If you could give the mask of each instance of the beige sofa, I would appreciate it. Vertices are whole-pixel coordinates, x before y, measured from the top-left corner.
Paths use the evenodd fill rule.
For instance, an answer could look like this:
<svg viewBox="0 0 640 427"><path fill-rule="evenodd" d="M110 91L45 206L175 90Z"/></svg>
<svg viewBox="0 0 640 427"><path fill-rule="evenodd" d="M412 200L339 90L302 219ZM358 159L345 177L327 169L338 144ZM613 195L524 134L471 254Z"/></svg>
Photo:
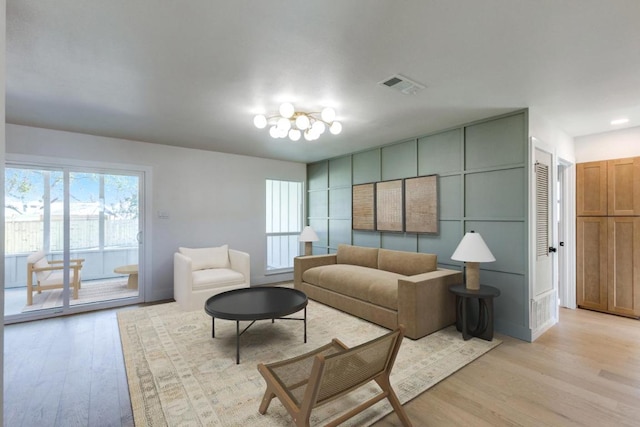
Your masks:
<svg viewBox="0 0 640 427"><path fill-rule="evenodd" d="M462 283L462 272L437 268L437 256L433 254L416 253L346 245L339 245L337 254L298 257L294 259L294 287L304 292L310 298L393 330L400 324L404 324L408 338L417 339L455 323L455 297L447 289L452 285Z"/></svg>

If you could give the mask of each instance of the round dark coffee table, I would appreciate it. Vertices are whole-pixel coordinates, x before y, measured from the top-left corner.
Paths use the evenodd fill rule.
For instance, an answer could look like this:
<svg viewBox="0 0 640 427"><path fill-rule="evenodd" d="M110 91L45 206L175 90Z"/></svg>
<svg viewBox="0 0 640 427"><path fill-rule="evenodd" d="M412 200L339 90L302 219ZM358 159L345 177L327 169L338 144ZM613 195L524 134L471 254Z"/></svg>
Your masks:
<svg viewBox="0 0 640 427"><path fill-rule="evenodd" d="M272 324L275 319L290 320L304 320L304 342L307 343L306 324L306 308L308 301L307 296L302 292L295 289L279 287L251 287L224 292L210 297L205 304L205 312L212 317L212 338L215 338L215 318L230 320L236 321L236 363L239 364L239 340L241 335L258 320L272 319ZM304 318L283 317L299 311L304 309ZM249 325L240 333L240 321L252 321Z"/></svg>

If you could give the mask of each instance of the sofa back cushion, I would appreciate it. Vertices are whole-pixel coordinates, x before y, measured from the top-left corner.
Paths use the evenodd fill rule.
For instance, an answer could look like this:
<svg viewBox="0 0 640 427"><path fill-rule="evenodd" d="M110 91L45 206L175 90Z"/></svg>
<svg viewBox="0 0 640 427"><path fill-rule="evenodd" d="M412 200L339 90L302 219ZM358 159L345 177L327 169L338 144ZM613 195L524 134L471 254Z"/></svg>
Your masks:
<svg viewBox="0 0 640 427"><path fill-rule="evenodd" d="M340 244L338 246L336 262L339 264L349 264L372 268L378 268L378 248L372 248Z"/></svg>
<svg viewBox="0 0 640 427"><path fill-rule="evenodd" d="M179 252L192 260L192 271L214 268L229 268L230 265L228 253L228 245L224 245L219 247L195 248L190 248L180 247Z"/></svg>
<svg viewBox="0 0 640 427"><path fill-rule="evenodd" d="M433 254L419 253L383 249L379 249L378 256L378 269L388 271L408 276L430 272L437 270L437 255Z"/></svg>
<svg viewBox="0 0 640 427"><path fill-rule="evenodd" d="M45 268L50 267L44 251L38 251L40 252L35 252L31 254L27 257L27 263L33 264L33 268ZM40 271L36 273L37 280L42 281L46 280L51 274L52 270L46 271Z"/></svg>

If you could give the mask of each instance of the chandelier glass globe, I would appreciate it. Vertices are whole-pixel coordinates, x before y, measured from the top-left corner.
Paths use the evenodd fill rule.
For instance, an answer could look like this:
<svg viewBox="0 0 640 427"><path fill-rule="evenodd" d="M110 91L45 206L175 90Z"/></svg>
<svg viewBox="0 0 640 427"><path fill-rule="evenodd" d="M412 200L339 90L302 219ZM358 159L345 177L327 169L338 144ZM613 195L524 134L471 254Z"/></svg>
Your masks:
<svg viewBox="0 0 640 427"><path fill-rule="evenodd" d="M291 118L294 114L295 110L293 105L290 103L284 103L280 105L279 111L281 116L285 118Z"/></svg>
<svg viewBox="0 0 640 427"><path fill-rule="evenodd" d="M286 133L291 127L291 123L289 119L283 117L278 120L277 125L278 129L281 129L285 131Z"/></svg>
<svg viewBox="0 0 640 427"><path fill-rule="evenodd" d="M312 128L313 132L319 135L320 135L325 132L326 127L323 121L315 121L312 126Z"/></svg>
<svg viewBox="0 0 640 427"><path fill-rule="evenodd" d="M262 129L266 127L267 123L267 118L263 115L256 115L254 118L254 124L257 128Z"/></svg>
<svg viewBox="0 0 640 427"><path fill-rule="evenodd" d="M310 130L306 130L303 134L305 140L310 141L314 140L313 139L312 134L308 131Z"/></svg>
<svg viewBox="0 0 640 427"><path fill-rule="evenodd" d="M342 130L342 126L340 122L333 122L329 129L332 134L336 135L340 134Z"/></svg>
<svg viewBox="0 0 640 427"><path fill-rule="evenodd" d="M298 141L301 137L301 131L297 129L291 129L288 134L290 139L293 141Z"/></svg>
<svg viewBox="0 0 640 427"><path fill-rule="evenodd" d="M335 110L329 107L322 109L321 115L322 119L322 120L328 123L330 123L334 121L336 115Z"/></svg>
<svg viewBox="0 0 640 427"><path fill-rule="evenodd" d="M308 116L307 116L303 114L297 117L295 121L296 127L301 130L305 130L309 127L310 123Z"/></svg>

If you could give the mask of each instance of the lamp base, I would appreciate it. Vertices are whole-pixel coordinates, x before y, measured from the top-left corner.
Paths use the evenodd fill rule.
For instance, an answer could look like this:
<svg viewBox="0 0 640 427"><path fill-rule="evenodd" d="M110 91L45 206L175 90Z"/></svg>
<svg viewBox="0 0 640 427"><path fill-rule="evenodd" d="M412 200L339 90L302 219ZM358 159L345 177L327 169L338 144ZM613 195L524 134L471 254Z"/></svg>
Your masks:
<svg viewBox="0 0 640 427"><path fill-rule="evenodd" d="M466 262L466 288L469 290L480 290L479 277L479 262Z"/></svg>
<svg viewBox="0 0 640 427"><path fill-rule="evenodd" d="M312 254L312 242L305 242L305 256L313 255Z"/></svg>

